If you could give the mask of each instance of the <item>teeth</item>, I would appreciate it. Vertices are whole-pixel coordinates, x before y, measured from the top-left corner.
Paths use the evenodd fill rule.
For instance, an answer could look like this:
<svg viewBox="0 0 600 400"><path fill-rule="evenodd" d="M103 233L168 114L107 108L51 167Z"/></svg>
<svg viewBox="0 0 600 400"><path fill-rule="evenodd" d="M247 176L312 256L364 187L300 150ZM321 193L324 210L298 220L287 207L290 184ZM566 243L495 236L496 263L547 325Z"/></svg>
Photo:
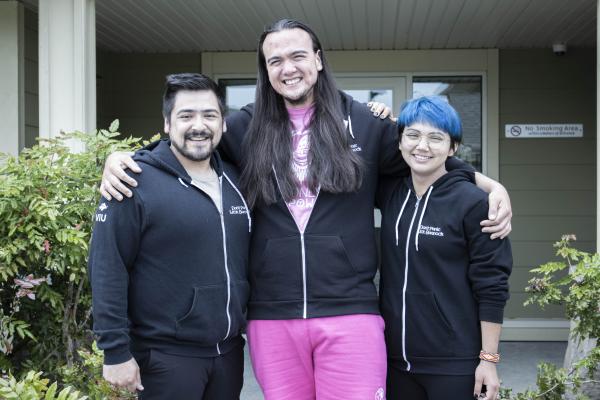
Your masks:
<svg viewBox="0 0 600 400"><path fill-rule="evenodd" d="M284 83L287 85L292 85L298 83L300 80L300 78L293 78L295 79L284 80Z"/></svg>
<svg viewBox="0 0 600 400"><path fill-rule="evenodd" d="M416 155L412 155L418 160L425 161L430 159L431 157L426 156L422 155L414 154Z"/></svg>

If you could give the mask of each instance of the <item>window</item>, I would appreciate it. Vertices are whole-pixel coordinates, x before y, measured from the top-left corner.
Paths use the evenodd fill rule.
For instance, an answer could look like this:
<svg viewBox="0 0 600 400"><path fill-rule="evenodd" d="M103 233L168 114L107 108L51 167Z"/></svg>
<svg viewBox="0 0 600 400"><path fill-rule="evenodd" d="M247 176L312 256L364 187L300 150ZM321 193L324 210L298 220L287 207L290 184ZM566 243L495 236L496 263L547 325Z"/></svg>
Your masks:
<svg viewBox="0 0 600 400"><path fill-rule="evenodd" d="M346 75L342 76L336 76L336 82L338 87L358 101L365 103L372 101L383 103L392 108L393 114L397 114L399 107L406 98L406 78L402 76L379 77L363 76L351 76Z"/></svg>
<svg viewBox="0 0 600 400"><path fill-rule="evenodd" d="M413 81L413 89L412 94L413 98L435 95L444 97L457 111L461 117L463 128L463 140L457 156L473 166L477 171L482 171L482 76L414 76Z"/></svg>
<svg viewBox="0 0 600 400"><path fill-rule="evenodd" d="M244 106L250 103L253 103L255 99L256 79L219 79L219 85L225 97L226 112L228 113L232 111L239 111Z"/></svg>

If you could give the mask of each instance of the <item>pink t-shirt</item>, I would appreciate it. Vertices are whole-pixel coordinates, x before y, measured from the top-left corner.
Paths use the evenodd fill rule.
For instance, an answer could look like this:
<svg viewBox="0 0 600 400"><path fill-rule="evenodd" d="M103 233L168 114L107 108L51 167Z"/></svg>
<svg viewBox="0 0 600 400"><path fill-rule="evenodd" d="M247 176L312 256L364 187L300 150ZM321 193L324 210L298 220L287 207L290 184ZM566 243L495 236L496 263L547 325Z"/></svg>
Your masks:
<svg viewBox="0 0 600 400"><path fill-rule="evenodd" d="M310 137L308 127L314 112L314 105L311 106L302 108L288 108L288 112L292 126L292 141L293 151L292 168L299 184L298 195L287 204L300 232L304 232L314 206L318 194L311 192L307 184L307 179L309 167L309 163L308 156L310 144Z"/></svg>

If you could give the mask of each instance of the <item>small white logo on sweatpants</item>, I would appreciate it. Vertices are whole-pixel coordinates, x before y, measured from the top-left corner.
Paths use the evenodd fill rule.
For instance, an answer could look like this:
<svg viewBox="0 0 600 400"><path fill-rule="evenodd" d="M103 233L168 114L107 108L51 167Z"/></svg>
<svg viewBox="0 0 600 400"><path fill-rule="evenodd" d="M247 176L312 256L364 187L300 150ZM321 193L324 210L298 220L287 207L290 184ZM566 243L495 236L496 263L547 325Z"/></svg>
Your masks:
<svg viewBox="0 0 600 400"><path fill-rule="evenodd" d="M376 392L375 395L375 400L384 400L385 396L385 394L384 389L380 387Z"/></svg>

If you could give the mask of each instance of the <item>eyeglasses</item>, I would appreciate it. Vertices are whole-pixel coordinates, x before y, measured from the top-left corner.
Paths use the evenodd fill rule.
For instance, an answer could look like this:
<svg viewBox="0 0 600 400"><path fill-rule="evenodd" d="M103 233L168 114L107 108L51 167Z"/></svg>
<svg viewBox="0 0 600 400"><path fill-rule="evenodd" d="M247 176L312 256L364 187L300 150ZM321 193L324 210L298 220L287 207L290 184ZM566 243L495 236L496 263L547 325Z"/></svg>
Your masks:
<svg viewBox="0 0 600 400"><path fill-rule="evenodd" d="M423 133L416 131L404 131L401 138L408 143L414 145L419 144L423 138L430 147L438 147L444 144L449 139L449 135L438 132Z"/></svg>

